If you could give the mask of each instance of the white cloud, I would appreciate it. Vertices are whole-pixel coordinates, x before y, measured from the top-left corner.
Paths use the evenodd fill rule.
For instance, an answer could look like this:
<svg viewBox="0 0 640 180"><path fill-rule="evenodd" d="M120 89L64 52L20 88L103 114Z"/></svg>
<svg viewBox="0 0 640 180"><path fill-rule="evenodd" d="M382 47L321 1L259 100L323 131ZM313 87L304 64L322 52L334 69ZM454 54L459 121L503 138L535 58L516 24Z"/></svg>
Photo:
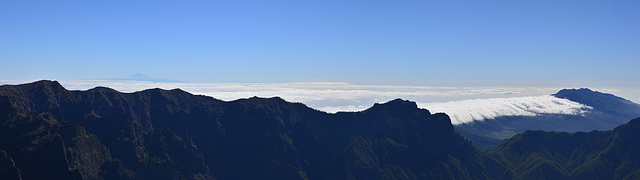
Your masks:
<svg viewBox="0 0 640 180"><path fill-rule="evenodd" d="M356 112L364 110L370 107L371 106L362 106L364 105L357 106L352 105L348 106L329 106L318 108L316 109L326 112L334 113L339 112Z"/></svg>
<svg viewBox="0 0 640 180"><path fill-rule="evenodd" d="M179 88L194 94L201 94L228 101L256 96L261 97L271 97L278 96L288 101L304 103L311 107L330 112L362 110L376 103L385 102L393 99L400 98L418 102L438 102L456 100L484 98L498 98L550 94L555 92L561 88L498 87L450 87L428 86L404 86L382 85L359 85L337 82L309 82L287 83L186 83L131 81L121 80L74 80L72 81L60 81L66 88L74 90L84 90L99 86L106 86L124 92L133 92L151 88L157 88L170 89Z"/></svg>
<svg viewBox="0 0 640 180"><path fill-rule="evenodd" d="M450 116L454 125L480 120L491 119L502 116L534 116L542 114L567 114L576 115L584 113L591 108L591 107L572 101L548 95L542 96L517 97L507 98L474 99L470 100L454 101L435 103L418 103L419 107L428 109L433 113L440 112L444 112Z"/></svg>
<svg viewBox="0 0 640 180"><path fill-rule="evenodd" d="M475 120L491 119L499 116L524 115L530 116L540 114L574 114L584 110L585 106L563 99L547 96L558 91L564 87L466 87L434 86L407 86L385 85L359 85L337 82L309 82L287 83L195 83L155 82L116 80L61 80L60 83L68 89L75 90L84 90L99 86L109 87L124 92L133 92L151 88L173 89L179 88L194 94L201 94L228 101L256 96L261 97L272 97L277 96L291 102L301 102L313 108L331 113L341 111L359 111L369 108L375 103L386 102L398 98L409 100L417 102L419 107L428 109L432 112L446 112L452 119L452 123L457 124L468 122ZM616 95L626 95L632 100L640 100L637 95L638 88L616 89ZM1 81L8 84L16 84L25 83L31 81ZM614 91L614 89L607 89L607 91Z"/></svg>

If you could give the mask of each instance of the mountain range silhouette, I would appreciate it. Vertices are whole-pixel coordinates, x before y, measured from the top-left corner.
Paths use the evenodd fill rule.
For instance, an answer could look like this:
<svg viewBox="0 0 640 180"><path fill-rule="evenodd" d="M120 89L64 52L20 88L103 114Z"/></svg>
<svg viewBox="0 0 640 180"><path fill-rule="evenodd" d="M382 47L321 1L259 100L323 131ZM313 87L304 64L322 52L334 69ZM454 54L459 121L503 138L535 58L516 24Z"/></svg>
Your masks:
<svg viewBox="0 0 640 180"><path fill-rule="evenodd" d="M57 82L44 80L26 84L0 86L0 169L2 179L539 179L601 177L619 179L639 177L640 163L638 143L640 119L636 119L611 131L595 131L587 133L562 133L538 131L528 131L505 141L488 152L480 151L467 139L457 132L446 114L441 113L431 114L428 110L418 108L415 102L399 99L377 104L362 112L342 112L331 114L315 110L300 103L292 103L279 98L253 98L225 101L206 96L194 95L179 89L168 90L152 89L131 93L122 93L106 87L98 87L84 91L68 91Z"/></svg>

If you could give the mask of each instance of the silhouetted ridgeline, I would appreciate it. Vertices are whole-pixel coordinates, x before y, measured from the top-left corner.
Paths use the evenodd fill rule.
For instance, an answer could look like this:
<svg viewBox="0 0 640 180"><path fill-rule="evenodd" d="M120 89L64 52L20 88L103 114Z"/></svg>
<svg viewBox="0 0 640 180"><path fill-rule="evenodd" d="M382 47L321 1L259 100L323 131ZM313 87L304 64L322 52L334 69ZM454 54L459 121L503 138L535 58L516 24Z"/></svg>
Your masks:
<svg viewBox="0 0 640 180"><path fill-rule="evenodd" d="M329 114L312 109L300 103L290 103L278 98L254 98L225 102L210 97L193 95L178 89L172 90L153 89L132 93L121 93L108 88L100 87L84 91L68 91L55 81L40 81L21 85L6 85L0 87L0 172L3 177L20 177L27 179L211 179L364 179L390 178L405 179L446 178L465 179L469 178L490 179L511 177L511 172L495 160L478 151L466 140L455 132L446 114L431 115L429 111L417 108L415 103L398 99L382 104L377 104L364 112Z"/></svg>
<svg viewBox="0 0 640 180"><path fill-rule="evenodd" d="M636 119L611 131L568 134L551 132L530 131L505 141L488 153L477 150L470 142L454 131L448 116L444 114L432 114L427 110L417 108L415 103L398 99L382 104L377 104L362 112L330 114L314 110L300 103L290 103L278 98L251 98L227 102L204 96L193 95L178 89L172 90L153 89L132 93L121 93L108 88L100 87L84 91L68 91L55 81L40 81L28 84L0 86L0 178L5 179L260 179L542 179L568 178L572 179L595 178L637 179L640 171L639 155L640 119Z"/></svg>

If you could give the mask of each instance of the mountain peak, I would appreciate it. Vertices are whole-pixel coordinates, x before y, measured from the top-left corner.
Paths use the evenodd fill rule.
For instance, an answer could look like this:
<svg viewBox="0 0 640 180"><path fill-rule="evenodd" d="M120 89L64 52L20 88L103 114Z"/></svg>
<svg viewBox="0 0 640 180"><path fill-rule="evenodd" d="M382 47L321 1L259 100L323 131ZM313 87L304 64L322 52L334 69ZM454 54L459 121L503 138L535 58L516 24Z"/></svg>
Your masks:
<svg viewBox="0 0 640 180"><path fill-rule="evenodd" d="M625 129L633 129L637 131L636 129L640 129L640 117L633 119L628 122L627 123L615 128L616 130Z"/></svg>
<svg viewBox="0 0 640 180"><path fill-rule="evenodd" d="M616 96L613 95L608 93L604 93L592 90L588 88L581 88L577 89L563 89L559 91L555 94L552 95L560 98L564 97L578 94L589 95L597 94L598 95L604 95L616 97Z"/></svg>
<svg viewBox="0 0 640 180"><path fill-rule="evenodd" d="M86 91L92 91L107 92L117 92L117 90L107 87L102 86L99 86L92 88Z"/></svg>
<svg viewBox="0 0 640 180"><path fill-rule="evenodd" d="M393 112L405 112L419 110L419 109L416 103L412 101L400 99L401 98L397 98L397 99L392 100L385 103L376 103L370 108L366 110L379 110ZM427 109L422 109L425 110Z"/></svg>
<svg viewBox="0 0 640 180"><path fill-rule="evenodd" d="M379 104L381 103L375 103L373 107L388 107L401 108L412 109L416 109L418 108L416 103L412 101L400 99L401 98L397 98L397 99L392 100L385 103Z"/></svg>
<svg viewBox="0 0 640 180"><path fill-rule="evenodd" d="M154 94L173 95L171 96L180 95L192 95L192 94L179 88L170 89L170 90L159 88L150 88L152 89L147 89L139 92L146 92Z"/></svg>
<svg viewBox="0 0 640 180"><path fill-rule="evenodd" d="M611 94L595 91L585 88L581 88L579 89L564 89L553 95L553 96L566 99L583 104L587 105L594 108L594 110L598 110L616 115L627 114L629 113L634 114L633 112L640 112L640 106L628 100ZM637 107L629 110L625 110L618 108L625 106ZM634 115L624 118L632 118L636 116Z"/></svg>
<svg viewBox="0 0 640 180"><path fill-rule="evenodd" d="M58 81L52 80L41 80L30 83L25 84L23 85L30 86L28 85L37 86L41 86L58 87L62 87L62 86Z"/></svg>
<svg viewBox="0 0 640 180"><path fill-rule="evenodd" d="M129 77L131 79L141 79L150 78L149 76L137 73L138 74L135 74Z"/></svg>
<svg viewBox="0 0 640 180"><path fill-rule="evenodd" d="M573 89L563 89L559 91L555 94L558 95L574 93L599 93L601 92L594 91L588 88L583 88L575 89L571 88Z"/></svg>
<svg viewBox="0 0 640 180"><path fill-rule="evenodd" d="M49 92L58 93L66 91L66 90L58 81L52 80L39 80L41 81L37 81L30 83L18 85L13 85L16 87L22 88L30 90L39 90L42 92Z"/></svg>
<svg viewBox="0 0 640 180"><path fill-rule="evenodd" d="M606 101L611 101L604 105L610 106L613 104L607 104L613 102L629 104L636 104L628 100L608 93L604 93L596 91L586 88L581 88L579 89L564 89L553 95L554 96L560 98L568 99L572 101L577 102L591 106L595 104L596 105L601 104Z"/></svg>

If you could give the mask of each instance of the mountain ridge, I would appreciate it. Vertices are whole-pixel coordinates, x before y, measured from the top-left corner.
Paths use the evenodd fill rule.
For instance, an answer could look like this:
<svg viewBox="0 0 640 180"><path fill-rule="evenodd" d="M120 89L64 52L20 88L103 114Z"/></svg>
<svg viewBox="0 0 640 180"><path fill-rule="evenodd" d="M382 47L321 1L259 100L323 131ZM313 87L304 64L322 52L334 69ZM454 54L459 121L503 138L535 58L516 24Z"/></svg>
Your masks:
<svg viewBox="0 0 640 180"><path fill-rule="evenodd" d="M638 179L640 174L640 118L636 118L611 130L570 133L529 130L505 140L487 152L477 149L472 142L460 135L448 115L418 108L415 102L399 99L375 104L370 108L360 112L327 113L310 108L301 103L290 103L279 97L267 98L255 97L230 101L225 101L180 90L151 89L130 93L122 93L109 88L98 87L83 91L69 91L54 81L40 81L23 85L0 85L0 136L5 137L0 143L0 177L14 179L257 179L465 179Z"/></svg>
<svg viewBox="0 0 640 180"><path fill-rule="evenodd" d="M583 104L588 104L592 107L604 112L620 116L624 116L630 112L626 111L614 108L612 107L629 106L637 106L640 110L640 105L633 102L629 100L616 96L612 94L599 92L591 90L587 88L582 88L578 89L565 89L561 90L552 96L566 99ZM640 113L635 112L640 116ZM632 117L624 117L627 118L634 118Z"/></svg>
<svg viewBox="0 0 640 180"><path fill-rule="evenodd" d="M300 103L291 103L279 98L249 98L226 102L211 97L196 95L177 89L171 90L151 89L130 93L121 93L109 88L98 87L85 91L68 91L55 81L40 81L23 85L0 85L0 99L4 99L2 107L7 110L0 113L3 118L1 132L16 132L4 135L16 139L32 139L24 142L51 142L44 146L37 145L41 150L58 149L45 157L63 157L56 160L48 161L43 165L59 167L50 173L37 173L28 167L42 167L22 158L30 146L16 146L0 143L0 149L11 159L18 160L14 169L20 170L22 179L33 179L49 177L79 179L158 179L214 179L270 177L280 179L360 179L383 178L418 179L427 178L468 178L491 179L495 177L510 177L510 170L495 160L475 149L471 143L455 132L446 114L432 114L427 110L418 108L414 102L398 99L375 105L365 111L359 112L329 114L308 107ZM46 140L17 132L40 132L44 129ZM24 122L32 122L40 125L20 125ZM94 162L85 167L80 162Z"/></svg>
<svg viewBox="0 0 640 180"><path fill-rule="evenodd" d="M640 152L640 137L640 118L636 118L612 130L570 133L563 132L527 131L502 142L489 152L499 158L503 163L515 165L513 169L517 179L529 178L546 179L634 179L640 178L640 155L636 152Z"/></svg>
<svg viewBox="0 0 640 180"><path fill-rule="evenodd" d="M548 114L533 116L503 116L485 120L456 125L456 130L473 141L474 145L484 150L488 150L502 141L518 133L522 133L528 130L539 130L554 131L573 132L599 130L610 130L629 121L629 119L640 117L640 105L614 95L595 91L585 88L579 89L564 89L553 95L555 97L567 99L571 101L586 105L592 108L588 112L577 115Z"/></svg>

